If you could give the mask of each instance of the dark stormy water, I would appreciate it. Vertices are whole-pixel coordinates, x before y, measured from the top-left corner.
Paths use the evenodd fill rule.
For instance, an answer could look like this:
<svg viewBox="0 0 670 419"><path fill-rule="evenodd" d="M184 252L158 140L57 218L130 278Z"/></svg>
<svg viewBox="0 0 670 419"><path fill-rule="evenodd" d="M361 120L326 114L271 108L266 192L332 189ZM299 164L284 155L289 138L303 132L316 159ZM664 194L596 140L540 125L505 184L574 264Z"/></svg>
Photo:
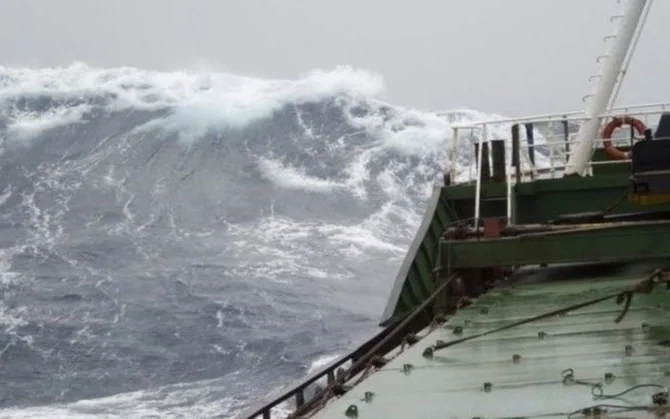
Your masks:
<svg viewBox="0 0 670 419"><path fill-rule="evenodd" d="M78 63L67 68L30 70L0 67L0 418L46 417L170 418L232 417L246 406L342 354L374 332L401 260L420 222L428 196L449 155L450 122L483 117L476 112L458 111L447 116L395 107L380 101L384 80L372 73L343 67L290 81L263 80L209 73L158 73L126 68L96 69Z"/></svg>

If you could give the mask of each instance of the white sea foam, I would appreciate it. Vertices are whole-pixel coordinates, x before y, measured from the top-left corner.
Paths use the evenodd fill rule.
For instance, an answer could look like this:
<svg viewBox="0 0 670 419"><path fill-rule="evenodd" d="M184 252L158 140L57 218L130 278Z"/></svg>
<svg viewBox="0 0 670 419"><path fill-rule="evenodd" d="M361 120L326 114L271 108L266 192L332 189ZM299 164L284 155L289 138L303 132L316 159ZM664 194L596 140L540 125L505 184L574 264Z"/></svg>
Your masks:
<svg viewBox="0 0 670 419"><path fill-rule="evenodd" d="M285 165L278 161L268 158L260 158L259 165L263 177L274 183L278 186L287 189L295 189L304 190L312 192L327 192L341 185L331 181L310 176L306 174L302 170L289 166Z"/></svg>
<svg viewBox="0 0 670 419"><path fill-rule="evenodd" d="M21 69L0 67L0 107L8 122L6 133L12 140L23 141L54 128L85 122L85 114L98 105L85 98L105 98L105 111L126 110L167 110L166 114L141 128L174 131L193 142L211 130L239 129L271 115L286 105L335 99L344 109L349 124L373 137L373 141L347 155L347 164L336 179L308 175L306 170L269 155L258 157L257 162L262 176L280 188L323 194L345 191L363 200L369 200L365 182L375 182L386 195L374 212L355 222L302 221L275 215L270 207L266 215L252 222L231 226L227 233L232 242L229 250L241 264L230 267L231 272L251 273L255 280L276 280L304 276L321 281L350 281L355 273L341 269L336 260L334 271L323 263L315 267L311 257L315 237L328 244L336 256L354 260L381 257L392 262L387 269L394 271L392 263L399 263L423 215L422 198L428 198L433 185L432 175L437 175L435 162L447 162L453 123L483 119L488 116L476 111L458 110L443 116L433 112L391 106L382 101L385 87L382 77L374 72L342 66L329 71L316 70L296 80L268 80L217 73L162 73L131 68L99 69L77 62L67 67L47 69ZM141 391L74 403L0 410L0 417L138 417L154 415L162 418L181 417L210 417L223 413L232 415L239 407L240 401L234 397L219 398L226 389L218 380L170 386L152 391ZM50 243L55 236L49 223L61 216L49 218L39 212L31 196L24 196L24 203L39 239ZM419 159L412 166L398 158L374 173L371 168L378 157L388 150ZM17 98L51 98L54 102L47 110L36 111L15 106ZM21 321L21 315L0 306L0 325L9 328ZM132 213L124 211L123 232L139 231ZM308 366L310 372L335 359L333 355L317 359ZM489 133L491 139L509 135L509 126L502 125ZM108 186L123 191L124 179L113 179L115 173L109 172ZM298 116L306 138L312 138L312 128ZM467 159L456 169L464 176L467 172ZM122 193L127 209L132 197ZM356 107L366 108L366 113L352 112ZM472 149L470 143L459 146L459 150ZM411 169L412 176L397 175ZM9 278L7 271L1 280Z"/></svg>

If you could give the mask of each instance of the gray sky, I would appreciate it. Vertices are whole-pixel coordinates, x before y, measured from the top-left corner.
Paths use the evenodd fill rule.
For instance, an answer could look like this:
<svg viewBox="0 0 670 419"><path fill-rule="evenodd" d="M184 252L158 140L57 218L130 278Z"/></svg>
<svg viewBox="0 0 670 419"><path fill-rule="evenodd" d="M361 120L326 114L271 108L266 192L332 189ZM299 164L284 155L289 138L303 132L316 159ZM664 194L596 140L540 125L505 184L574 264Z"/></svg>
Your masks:
<svg viewBox="0 0 670 419"><path fill-rule="evenodd" d="M0 11L0 54L2 65L36 67L66 65L76 60L101 67L126 65L159 70L182 70L208 64L213 70L273 78L295 78L314 68L331 69L340 63L373 70L384 76L388 91L386 99L395 104L434 109L465 107L511 115L581 109L581 97L591 90L587 78L598 69L594 58L605 50L602 38L615 28L608 17L621 8L613 0L293 0L2 0ZM656 0L619 99L637 103L667 100L670 83L663 79L670 67L670 51L667 47L670 29L662 24L670 15L670 0Z"/></svg>

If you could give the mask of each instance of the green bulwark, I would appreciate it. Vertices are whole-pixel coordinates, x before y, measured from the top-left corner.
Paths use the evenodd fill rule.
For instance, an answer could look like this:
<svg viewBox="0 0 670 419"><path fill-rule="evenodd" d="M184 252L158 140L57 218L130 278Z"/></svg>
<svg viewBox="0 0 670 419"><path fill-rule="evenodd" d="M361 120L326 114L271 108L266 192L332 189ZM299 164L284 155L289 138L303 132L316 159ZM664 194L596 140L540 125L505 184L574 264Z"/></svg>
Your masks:
<svg viewBox="0 0 670 419"><path fill-rule="evenodd" d="M591 212L599 212L615 219L594 224L581 223L562 231L528 234L519 236L487 238L479 237L460 240L443 238L445 230L459 221L472 219L475 206L475 183L437 186L428 203L425 218L399 272L381 321L381 326L388 326L400 320L414 309L431 294L440 275L447 270L506 267L582 262L627 261L670 257L670 221L654 218L638 221L616 221L616 216L639 215L642 210L651 215L648 208L640 208L628 202L627 195L629 172L627 165L620 164L592 177L564 177L552 179L541 179L514 185L512 189L513 217L515 225L543 225L564 215ZM507 213L507 187L505 183L482 182L480 218L505 218ZM653 206L655 214L670 210L670 206Z"/></svg>

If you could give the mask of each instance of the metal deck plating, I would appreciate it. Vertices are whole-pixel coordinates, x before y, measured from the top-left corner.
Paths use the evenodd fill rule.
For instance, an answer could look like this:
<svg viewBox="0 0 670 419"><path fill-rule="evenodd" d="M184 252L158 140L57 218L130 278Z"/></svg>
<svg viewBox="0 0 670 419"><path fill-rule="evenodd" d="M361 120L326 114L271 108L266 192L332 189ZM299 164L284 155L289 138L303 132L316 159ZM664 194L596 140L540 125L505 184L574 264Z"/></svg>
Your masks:
<svg viewBox="0 0 670 419"><path fill-rule="evenodd" d="M625 395L620 399L594 399L591 385L565 382L562 372L572 368L574 380L601 384L604 395L622 392L633 386L647 384L670 386L670 290L660 288L648 295L635 295L629 311L621 324L613 321L621 310L612 300L560 316L515 328L436 351L431 359L423 356L424 349L439 340L447 341L496 328L505 324L618 291L630 286L645 273L640 268L626 273L604 271L590 279L577 268L555 268L528 275L487 294L473 305L462 310L445 324L431 332L337 400L331 402L314 416L320 418L340 418L348 416L362 418L449 418L562 417L597 404L625 406L652 406L652 395L663 390L656 388L640 388ZM645 411L616 412L620 409L605 407L613 415L620 417L653 417L652 413Z"/></svg>

